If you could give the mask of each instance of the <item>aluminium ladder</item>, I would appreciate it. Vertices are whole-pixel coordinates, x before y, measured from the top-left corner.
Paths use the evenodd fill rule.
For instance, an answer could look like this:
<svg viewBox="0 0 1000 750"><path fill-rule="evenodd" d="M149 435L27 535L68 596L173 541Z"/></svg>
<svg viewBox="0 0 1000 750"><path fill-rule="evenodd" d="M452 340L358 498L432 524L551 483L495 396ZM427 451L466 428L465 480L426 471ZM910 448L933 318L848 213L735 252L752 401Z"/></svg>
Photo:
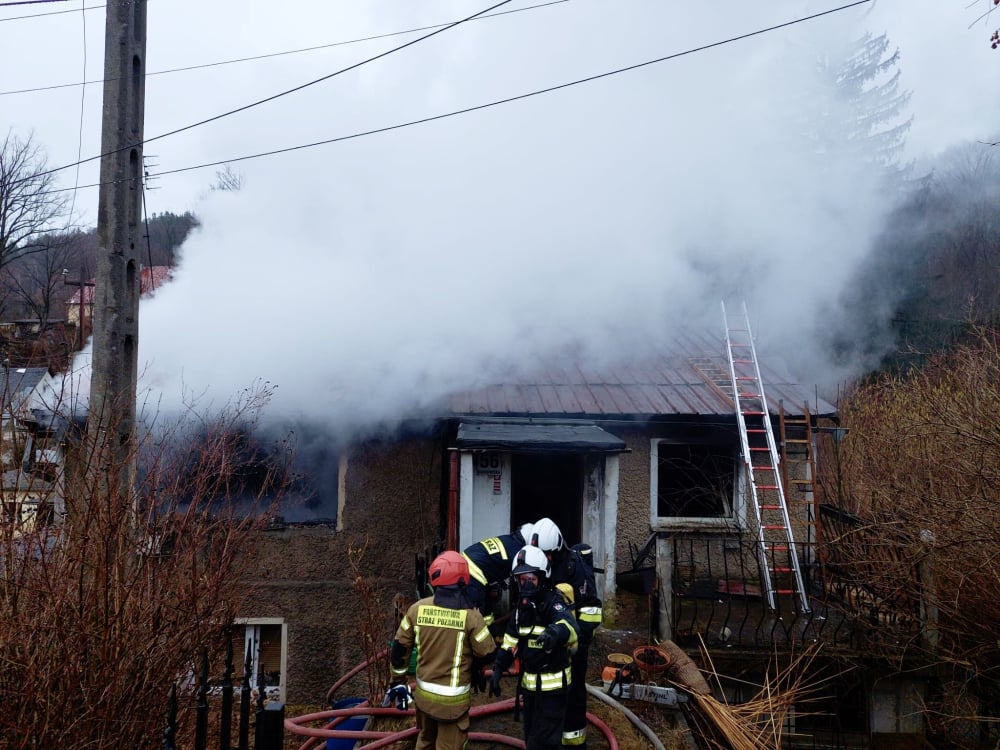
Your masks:
<svg viewBox="0 0 1000 750"><path fill-rule="evenodd" d="M757 550L765 596L770 609L777 610L776 595L797 595L802 612L810 612L809 600L796 548L779 466L779 458L754 345L745 301L742 307L742 320L732 325L723 302L722 311L726 334L726 347L749 495L754 508L757 539Z"/></svg>

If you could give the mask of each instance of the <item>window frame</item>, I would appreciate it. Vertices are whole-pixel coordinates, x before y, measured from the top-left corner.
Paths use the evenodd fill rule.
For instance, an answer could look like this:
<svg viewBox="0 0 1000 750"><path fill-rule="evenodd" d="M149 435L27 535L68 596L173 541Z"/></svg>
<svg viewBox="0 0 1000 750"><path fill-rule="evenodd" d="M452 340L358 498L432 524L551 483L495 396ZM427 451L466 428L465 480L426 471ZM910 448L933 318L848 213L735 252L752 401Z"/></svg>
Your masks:
<svg viewBox="0 0 1000 750"><path fill-rule="evenodd" d="M658 511L659 499L659 448L660 444L698 446L714 446L725 448L726 444L718 440L700 439L679 439L666 437L650 438L650 527L654 531L699 530L714 530L740 532L746 528L745 474L738 444L732 445L733 477L733 495L727 503L729 512L725 515L696 517L680 516L660 516Z"/></svg>
<svg viewBox="0 0 1000 750"><path fill-rule="evenodd" d="M260 643L262 626L280 627L280 675L278 685L268 685L265 689L269 699L277 698L281 703L285 701L287 685L287 668L288 626L283 618L265 617L241 617L234 620L234 625L242 629L244 640L243 654L245 654L247 641L254 640L254 662L252 666L251 681L251 688L256 690L258 671L260 667ZM242 686L242 680L237 686L237 690ZM251 635L251 628L255 633L255 637ZM277 687L277 697L273 694ZM241 679L242 675L238 675L237 679Z"/></svg>

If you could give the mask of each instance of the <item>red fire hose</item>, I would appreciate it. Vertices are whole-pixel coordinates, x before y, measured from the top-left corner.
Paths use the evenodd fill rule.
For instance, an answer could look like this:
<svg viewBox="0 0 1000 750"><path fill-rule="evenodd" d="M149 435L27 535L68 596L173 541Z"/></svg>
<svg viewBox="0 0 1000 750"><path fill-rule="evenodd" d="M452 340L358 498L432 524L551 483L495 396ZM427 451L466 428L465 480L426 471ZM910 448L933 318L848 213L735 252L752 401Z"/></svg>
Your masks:
<svg viewBox="0 0 1000 750"><path fill-rule="evenodd" d="M285 719L284 728L292 734L310 737L298 750L309 750L319 744L317 740L332 738L351 740L375 740L363 746L360 750L375 750L412 737L417 733L416 727L393 731L339 730L334 727L348 717L362 715L397 716L414 715L414 710L399 710L395 708L362 706L328 710ZM470 719L510 711L514 708L514 698L474 707L470 711ZM492 742L522 749L526 746L521 739L493 733L470 732L469 740ZM609 727L597 717L589 713L586 719L607 738L610 750L619 750L617 739ZM302 725L320 721L329 721L322 729Z"/></svg>

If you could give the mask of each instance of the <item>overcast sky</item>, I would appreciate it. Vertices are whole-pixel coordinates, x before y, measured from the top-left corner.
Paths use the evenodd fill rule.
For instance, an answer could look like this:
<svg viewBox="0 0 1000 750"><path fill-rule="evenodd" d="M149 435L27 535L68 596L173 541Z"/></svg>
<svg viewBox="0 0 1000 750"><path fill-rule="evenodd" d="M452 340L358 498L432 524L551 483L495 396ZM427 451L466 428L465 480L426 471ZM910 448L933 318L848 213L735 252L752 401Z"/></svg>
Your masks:
<svg viewBox="0 0 1000 750"><path fill-rule="evenodd" d="M239 194L208 193L217 167L162 176L146 195L150 213L195 211L203 226L185 245L175 281L141 308L140 367L167 404L177 403L182 387L223 401L256 380L278 384L277 413L313 412L347 423L384 417L453 388L493 379L489 364L524 364L542 352L574 342L592 359L626 357L653 347L703 312L717 316L719 299L746 299L759 334L789 354L804 382L837 379L821 361L808 356L819 309L835 300L868 246L888 201L847 163L819 174L801 147L802 130L823 127L807 121L834 93L817 82L818 60L838 58L847 42L867 32L886 35L900 51L901 87L912 92L907 158L922 159L967 140L995 140L1000 126L1000 55L986 41L1000 20L969 26L989 5L961 0L877 0L851 9L570 88L438 121L291 153L233 163L246 182ZM709 45L844 5L836 0L725 3L702 0L569 0L467 23L352 71L241 113L147 144L146 153L156 173L344 136L471 107ZM147 77L145 132L148 139L295 87L419 37L427 31L346 43L459 19L494 4L488 0L367 1L148 0L148 73L325 45L323 49ZM101 86L8 92L102 78L104 9L68 2L0 8L0 127L34 135L56 167L99 153ZM58 174L64 187L97 182L97 162ZM75 203L86 224L95 223L97 190L79 189ZM515 10L535 3L517 0L498 10Z"/></svg>

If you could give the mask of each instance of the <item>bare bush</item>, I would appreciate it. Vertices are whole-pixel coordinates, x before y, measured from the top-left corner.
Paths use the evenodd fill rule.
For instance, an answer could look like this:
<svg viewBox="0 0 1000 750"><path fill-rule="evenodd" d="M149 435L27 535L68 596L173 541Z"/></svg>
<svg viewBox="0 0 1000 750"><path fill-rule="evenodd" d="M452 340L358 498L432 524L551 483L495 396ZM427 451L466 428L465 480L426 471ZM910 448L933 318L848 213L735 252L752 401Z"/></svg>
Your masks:
<svg viewBox="0 0 1000 750"><path fill-rule="evenodd" d="M976 695L976 710L956 716L941 705L934 709L940 717L939 728L951 722L977 724L983 740L992 734L999 708L996 687L1000 672L1000 542L1000 334L996 330L973 327L971 341L932 359L922 369L903 375L887 375L855 389L840 412L851 431L840 447L841 472L838 478L824 477L827 487L839 479L842 503L866 524L843 538L826 540L851 556L848 562L875 591L893 592L899 600L913 603L922 628L898 655L900 668L916 662L935 665L938 674Z"/></svg>
<svg viewBox="0 0 1000 750"><path fill-rule="evenodd" d="M175 424L168 432L149 433L123 464L73 468L72 456L96 456L85 444L70 453L69 469L55 486L66 485L64 521L27 532L4 525L0 566L0 746L11 748L66 745L97 750L147 746L160 736L169 687L192 673L195 656L205 646L220 652L235 616L251 592L245 581L251 551L281 489L285 464L273 459L260 482L246 482L241 454L245 432L269 394L257 391L210 419ZM127 470L136 457L140 470L133 493L111 491L120 484L111 477Z"/></svg>

